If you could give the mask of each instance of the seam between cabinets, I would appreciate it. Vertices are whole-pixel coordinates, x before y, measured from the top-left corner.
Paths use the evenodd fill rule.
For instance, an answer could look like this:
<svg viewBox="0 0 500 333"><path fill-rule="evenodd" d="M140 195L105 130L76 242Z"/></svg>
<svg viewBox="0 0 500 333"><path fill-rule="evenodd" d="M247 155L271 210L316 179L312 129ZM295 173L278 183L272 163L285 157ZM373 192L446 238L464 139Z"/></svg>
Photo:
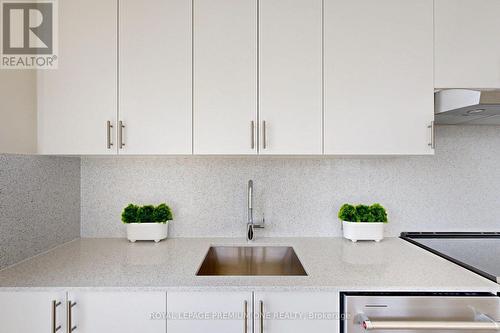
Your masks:
<svg viewBox="0 0 500 333"><path fill-rule="evenodd" d="M257 137L256 142L257 146L256 151L256 155L260 155L260 137L261 133L260 128L260 0L256 0L256 24L257 22L256 31L256 69L257 73L256 78L257 89L256 94L256 132Z"/></svg>
<svg viewBox="0 0 500 333"><path fill-rule="evenodd" d="M325 16L324 11L325 13L325 0L322 0L321 7L321 115L321 154L324 155L325 153L325 51L324 47L325 35L325 19L324 21Z"/></svg>
<svg viewBox="0 0 500 333"><path fill-rule="evenodd" d="M433 51L433 59L432 57L433 65L433 89L435 89L436 83L436 74L435 76L436 70L435 62L436 50L436 5L435 0L433 0L432 6L433 12L433 31L432 29L433 37L433 43L432 47Z"/></svg>
<svg viewBox="0 0 500 333"><path fill-rule="evenodd" d="M251 293L251 326L252 332L255 332L255 319L254 321L255 316L254 312L255 304L254 305L255 297L255 293L253 290Z"/></svg>
<svg viewBox="0 0 500 333"><path fill-rule="evenodd" d="M195 124L194 120L195 116L194 112L195 104L195 97L194 99L195 91L194 87L195 81L195 74L194 76L195 70L195 44L194 40L195 36L195 0L191 0L191 155L194 155L194 148L195 142L194 144L195 136Z"/></svg>
<svg viewBox="0 0 500 333"><path fill-rule="evenodd" d="M117 87L116 94L116 116L115 131L116 135L114 139L116 143L115 147L117 156L119 153L119 149L120 143L117 142L118 134L118 128L119 120L120 112L119 114L120 108L120 34L120 0L116 0L117 11L116 22L116 27L117 29L116 34L117 38L116 43L116 60L117 58L116 70L117 78L116 83Z"/></svg>
<svg viewBox="0 0 500 333"><path fill-rule="evenodd" d="M432 55L433 83L433 89L432 93L434 94L434 92L436 84L436 52L436 4L435 0L433 0L432 3L432 15L433 24L432 33L433 37L432 46ZM434 145L434 147L431 146L431 155L433 151L434 155L435 153L435 146L436 148L435 139L436 141L435 134L434 130L435 131L434 127L435 125L434 120L435 122L435 118L434 111L431 117L431 122L432 128L430 129L434 132L432 134L431 132L432 140L435 141L430 143Z"/></svg>

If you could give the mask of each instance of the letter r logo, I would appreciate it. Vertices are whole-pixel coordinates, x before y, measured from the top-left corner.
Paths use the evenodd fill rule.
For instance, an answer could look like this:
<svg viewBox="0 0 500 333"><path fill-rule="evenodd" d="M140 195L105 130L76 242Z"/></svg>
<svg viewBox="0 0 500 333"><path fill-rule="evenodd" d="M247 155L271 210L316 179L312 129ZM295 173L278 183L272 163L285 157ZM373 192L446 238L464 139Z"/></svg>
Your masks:
<svg viewBox="0 0 500 333"><path fill-rule="evenodd" d="M53 4L49 2L24 2L4 1L2 4L2 26L3 54L13 54L17 55L26 54L53 54Z"/></svg>

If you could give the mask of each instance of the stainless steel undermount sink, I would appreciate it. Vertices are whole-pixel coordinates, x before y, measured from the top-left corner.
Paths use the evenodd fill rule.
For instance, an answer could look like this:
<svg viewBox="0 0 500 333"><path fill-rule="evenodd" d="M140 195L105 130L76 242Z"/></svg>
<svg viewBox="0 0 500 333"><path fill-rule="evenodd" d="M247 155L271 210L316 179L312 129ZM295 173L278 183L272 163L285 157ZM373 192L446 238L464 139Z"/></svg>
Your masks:
<svg viewBox="0 0 500 333"><path fill-rule="evenodd" d="M199 276L308 276L304 268L292 247L278 246L217 246L215 247L210 247L196 275Z"/></svg>

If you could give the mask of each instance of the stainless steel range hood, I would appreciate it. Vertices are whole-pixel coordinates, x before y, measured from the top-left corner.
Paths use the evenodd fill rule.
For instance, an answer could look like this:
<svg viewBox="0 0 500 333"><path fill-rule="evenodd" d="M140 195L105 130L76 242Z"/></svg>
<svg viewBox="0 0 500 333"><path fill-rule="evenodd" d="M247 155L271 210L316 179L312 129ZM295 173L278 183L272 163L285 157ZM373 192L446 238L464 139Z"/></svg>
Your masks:
<svg viewBox="0 0 500 333"><path fill-rule="evenodd" d="M500 125L500 90L485 90L455 89L447 89L435 93L435 123L442 125Z"/></svg>

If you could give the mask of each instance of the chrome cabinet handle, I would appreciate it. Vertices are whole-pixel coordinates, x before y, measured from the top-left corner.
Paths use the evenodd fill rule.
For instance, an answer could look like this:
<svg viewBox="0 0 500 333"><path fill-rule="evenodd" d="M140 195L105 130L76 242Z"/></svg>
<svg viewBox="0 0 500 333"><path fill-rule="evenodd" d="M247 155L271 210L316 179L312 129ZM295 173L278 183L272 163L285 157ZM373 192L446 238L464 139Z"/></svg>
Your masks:
<svg viewBox="0 0 500 333"><path fill-rule="evenodd" d="M267 140L266 125L266 121L263 121L262 123L263 139L263 149L267 149Z"/></svg>
<svg viewBox="0 0 500 333"><path fill-rule="evenodd" d="M435 144L435 123L433 120L430 125L428 127L431 131L431 140L429 144L427 145L429 146L433 149L435 149L436 145Z"/></svg>
<svg viewBox="0 0 500 333"><path fill-rule="evenodd" d="M259 311L260 315L260 333L264 333L264 303L261 299L260 301L260 307Z"/></svg>
<svg viewBox="0 0 500 333"><path fill-rule="evenodd" d="M357 321L363 329L368 331L385 330L427 330L432 331L441 330L460 331L458 330L473 331L500 331L500 323L493 321L423 321L387 321L383 320L379 321L377 320L373 321L363 314L357 316L358 320Z"/></svg>
<svg viewBox="0 0 500 333"><path fill-rule="evenodd" d="M119 148L122 149L125 145L125 144L123 140L123 129L125 128L125 124L124 126L123 121L119 121Z"/></svg>
<svg viewBox="0 0 500 333"><path fill-rule="evenodd" d="M67 301L67 333L72 333L77 327L78 326L73 326L72 321L72 308L78 304L75 302Z"/></svg>
<svg viewBox="0 0 500 333"><path fill-rule="evenodd" d="M255 122L253 121L251 121L251 148L252 150L255 149L255 133L254 135L255 129Z"/></svg>
<svg viewBox="0 0 500 333"><path fill-rule="evenodd" d="M244 333L247 333L247 329L248 323L247 324L248 316L248 303L246 299L244 302Z"/></svg>
<svg viewBox="0 0 500 333"><path fill-rule="evenodd" d="M59 302L55 300L53 300L52 303L52 317L51 328L52 328L51 332L54 333L61 329L61 325L57 325L57 315L56 311L57 307L61 305L61 302Z"/></svg>
<svg viewBox="0 0 500 333"><path fill-rule="evenodd" d="M113 124L112 126L111 121L107 121L106 129L107 135L107 149L111 149L112 145L113 147L113 142L111 140L111 131L113 127Z"/></svg>

